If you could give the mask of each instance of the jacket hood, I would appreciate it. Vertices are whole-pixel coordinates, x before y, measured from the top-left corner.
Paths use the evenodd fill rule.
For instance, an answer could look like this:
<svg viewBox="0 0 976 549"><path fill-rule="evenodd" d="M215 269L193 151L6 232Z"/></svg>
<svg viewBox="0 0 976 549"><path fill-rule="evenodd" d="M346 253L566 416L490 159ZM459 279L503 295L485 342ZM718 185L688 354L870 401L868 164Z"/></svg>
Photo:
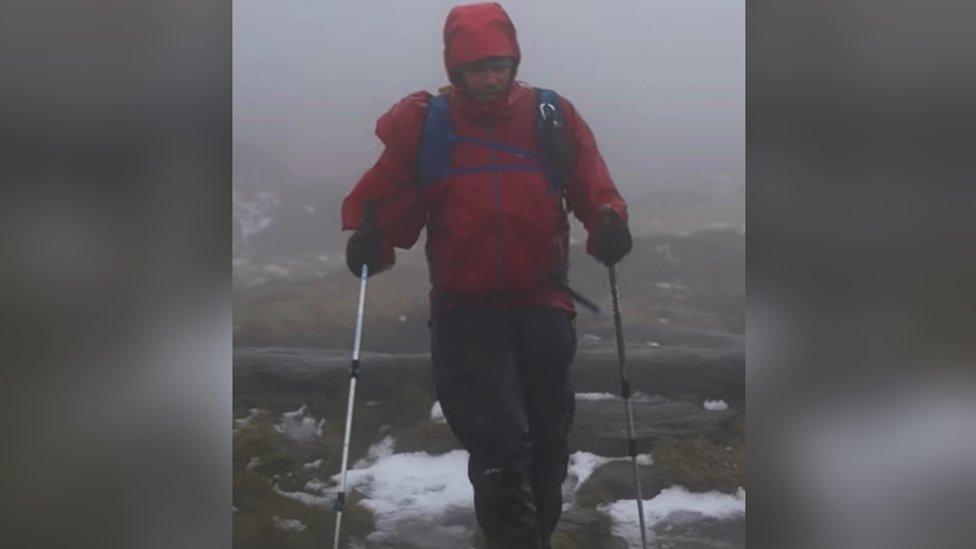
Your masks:
<svg viewBox="0 0 976 549"><path fill-rule="evenodd" d="M448 14L444 29L444 60L449 79L453 82L452 72L460 66L481 59L493 57L510 57L515 59L516 69L520 60L520 52L514 26L504 9L498 3L481 3L454 7Z"/></svg>

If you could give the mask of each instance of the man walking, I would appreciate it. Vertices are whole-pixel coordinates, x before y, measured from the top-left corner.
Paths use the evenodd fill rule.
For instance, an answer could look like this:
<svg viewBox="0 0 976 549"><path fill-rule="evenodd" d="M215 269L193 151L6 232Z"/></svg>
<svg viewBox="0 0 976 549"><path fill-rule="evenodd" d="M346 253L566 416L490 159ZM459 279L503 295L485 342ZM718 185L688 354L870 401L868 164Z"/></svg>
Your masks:
<svg viewBox="0 0 976 549"><path fill-rule="evenodd" d="M574 412L574 396L568 377L576 346L573 297L565 282L568 265L568 212L572 212L588 230L587 251L605 265L614 265L631 250L625 203L616 190L590 129L568 100L514 80L521 59L514 26L500 4L484 3L456 7L449 12L444 30L444 60L451 85L436 96L421 91L403 98L377 121L376 132L386 149L342 203L343 230L354 230L346 249L347 264L356 277L366 263L372 276L394 265L394 247L411 248L425 226L431 285L431 346L435 388L450 428L470 453L468 475L474 489L477 519L491 548L547 548L561 512L561 485L567 475L568 453L567 440ZM375 209L374 223L364 224L366 209Z"/></svg>

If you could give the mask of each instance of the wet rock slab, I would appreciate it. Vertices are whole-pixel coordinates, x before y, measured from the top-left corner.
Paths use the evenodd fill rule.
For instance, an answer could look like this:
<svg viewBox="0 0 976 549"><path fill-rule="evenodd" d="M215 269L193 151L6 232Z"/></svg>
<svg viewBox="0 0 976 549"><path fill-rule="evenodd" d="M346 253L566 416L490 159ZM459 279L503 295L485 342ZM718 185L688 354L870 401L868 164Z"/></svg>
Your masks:
<svg viewBox="0 0 976 549"><path fill-rule="evenodd" d="M653 451L655 441L662 437L703 436L717 438L726 438L740 414L737 410L706 411L699 402L673 401L658 395L651 397L639 397L631 399L635 430L639 454ZM624 402L622 398L604 400L577 400L574 424L571 436L572 447L604 456L626 456L628 433Z"/></svg>
<svg viewBox="0 0 976 549"><path fill-rule="evenodd" d="M627 348L627 369L634 390L649 395L660 395L673 399L700 401L707 399L723 399L730 402L743 402L745 397L745 378L744 350L740 347L712 349L691 347L657 348ZM350 357L349 352L308 348L271 347L267 348L235 348L233 373L235 405L249 399L268 402L314 392L340 395L348 386L348 372ZM364 352L361 358L360 396L366 401L382 399L408 383L418 384L432 390L429 354L392 355ZM620 392L617 356L614 345L607 342L591 345L581 345L572 368L572 377L576 392Z"/></svg>

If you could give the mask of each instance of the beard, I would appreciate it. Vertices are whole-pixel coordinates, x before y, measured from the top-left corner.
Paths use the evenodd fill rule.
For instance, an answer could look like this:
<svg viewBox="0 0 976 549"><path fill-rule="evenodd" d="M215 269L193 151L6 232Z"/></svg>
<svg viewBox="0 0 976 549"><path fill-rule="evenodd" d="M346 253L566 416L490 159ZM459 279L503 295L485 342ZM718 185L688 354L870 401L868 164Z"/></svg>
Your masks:
<svg viewBox="0 0 976 549"><path fill-rule="evenodd" d="M508 86L507 84L500 86L470 91L469 94L475 99L482 102L487 102L493 100L504 93Z"/></svg>

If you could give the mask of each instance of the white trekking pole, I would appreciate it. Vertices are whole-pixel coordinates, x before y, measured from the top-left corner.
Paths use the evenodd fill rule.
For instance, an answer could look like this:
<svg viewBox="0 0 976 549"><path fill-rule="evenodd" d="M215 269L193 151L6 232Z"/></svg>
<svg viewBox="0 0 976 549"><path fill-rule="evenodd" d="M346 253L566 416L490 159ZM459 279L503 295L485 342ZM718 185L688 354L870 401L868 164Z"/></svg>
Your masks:
<svg viewBox="0 0 976 549"><path fill-rule="evenodd" d="M630 400L631 392L631 386L625 370L625 353L615 267L611 264L608 269L613 309L621 386L621 394L624 400L628 426L628 450L632 461L642 545L643 549L647 549L646 530L641 487L637 461L637 446L634 428L633 414Z"/></svg>
<svg viewBox="0 0 976 549"><path fill-rule="evenodd" d="M340 490L336 498L334 505L336 516L334 539L334 549L338 549L339 545L341 521L346 497L347 473L348 457L357 382L359 374L359 362L365 299L368 275L368 266L364 264L361 271L357 318L355 328L354 345L350 371L350 382L341 461L340 484Z"/></svg>
<svg viewBox="0 0 976 549"><path fill-rule="evenodd" d="M341 461L340 482L339 492L334 503L334 509L336 513L336 519L334 531L334 549L338 549L340 536L342 514L344 509L346 495L349 448L357 383L359 374L360 356L364 310L368 276L368 265L364 263L360 274L359 291L353 350L350 369L350 381ZM373 219L373 208L368 205L365 214L365 226L371 226Z"/></svg>

